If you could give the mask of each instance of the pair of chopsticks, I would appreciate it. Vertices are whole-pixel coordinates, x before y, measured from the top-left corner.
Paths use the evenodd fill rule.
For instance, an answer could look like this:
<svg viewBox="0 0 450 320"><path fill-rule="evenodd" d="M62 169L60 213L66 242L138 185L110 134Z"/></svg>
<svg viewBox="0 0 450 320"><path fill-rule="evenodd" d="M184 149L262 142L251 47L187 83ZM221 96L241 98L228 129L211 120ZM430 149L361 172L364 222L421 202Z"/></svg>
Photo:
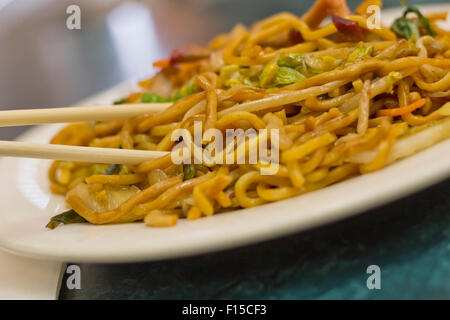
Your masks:
<svg viewBox="0 0 450 320"><path fill-rule="evenodd" d="M16 126L57 123L64 123L84 121L109 121L129 118L144 114L150 114L158 112L169 107L172 103L146 103L144 104L126 104L110 106L72 107L22 110L12 110L0 111L0 126ZM164 156L168 152L156 151L132 150L105 148L85 147L45 144L40 144L15 141L0 141L0 156L32 158L87 162L113 164L136 164Z"/></svg>

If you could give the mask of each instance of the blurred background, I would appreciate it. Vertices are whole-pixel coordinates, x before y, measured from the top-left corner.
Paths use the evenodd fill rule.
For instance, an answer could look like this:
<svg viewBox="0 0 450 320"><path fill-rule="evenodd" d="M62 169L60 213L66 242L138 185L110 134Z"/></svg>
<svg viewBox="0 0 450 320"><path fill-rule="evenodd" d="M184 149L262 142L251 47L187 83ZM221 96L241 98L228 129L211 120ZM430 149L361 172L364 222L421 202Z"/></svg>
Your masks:
<svg viewBox="0 0 450 320"><path fill-rule="evenodd" d="M96 0L0 0L0 109L51 107L66 106L93 94L126 80L143 78L154 73L152 62L167 56L174 47L188 43L206 44L216 34L230 30L236 22L247 24L281 11L289 11L300 15L310 7L314 0L144 0L140 1ZM81 30L68 30L66 26L67 6L75 4L81 8ZM0 140L13 139L25 129L20 127L0 128ZM399 6L398 0L385 0L384 7ZM347 0L349 6L354 10L361 0ZM430 2L425 0L409 0L410 5ZM446 2L449 0L437 1L432 2Z"/></svg>

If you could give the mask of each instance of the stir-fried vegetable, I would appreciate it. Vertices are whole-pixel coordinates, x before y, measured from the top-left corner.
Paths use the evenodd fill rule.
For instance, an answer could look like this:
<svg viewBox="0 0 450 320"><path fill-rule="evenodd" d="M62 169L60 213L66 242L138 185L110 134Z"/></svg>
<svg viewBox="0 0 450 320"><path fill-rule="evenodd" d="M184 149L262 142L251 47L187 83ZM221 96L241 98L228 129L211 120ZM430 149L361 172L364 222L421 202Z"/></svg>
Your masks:
<svg viewBox="0 0 450 320"><path fill-rule="evenodd" d="M274 84L277 85L285 85L297 82L305 79L305 76L299 72L294 69L287 67L280 67L277 72L274 80Z"/></svg>
<svg viewBox="0 0 450 320"><path fill-rule="evenodd" d="M391 30L399 36L403 38L410 39L414 36L417 40L421 35L429 35L433 36L437 34L435 32L432 28L429 19L422 15L422 14L417 8L412 6L408 6L403 0L399 0L405 8L406 8L404 12L402 17L396 19L392 25ZM415 18L407 18L408 13L414 13L418 16Z"/></svg>
<svg viewBox="0 0 450 320"><path fill-rule="evenodd" d="M420 99L411 104L407 106L396 108L388 109L384 109L380 110L377 112L377 116L389 116L393 117L394 116L398 116L412 112L417 109L421 107L425 104L426 100L424 99Z"/></svg>
<svg viewBox="0 0 450 320"><path fill-rule="evenodd" d="M191 62L207 58L210 56L211 52L207 47L196 45L189 45L185 46L182 46L174 49L171 53L170 59L162 59L153 63L153 66L157 68L167 68L172 66L178 63Z"/></svg>
<svg viewBox="0 0 450 320"><path fill-rule="evenodd" d="M262 88L266 88L270 86L277 75L277 74L279 67L276 63L273 62L271 63L266 64L259 78L259 83Z"/></svg>
<svg viewBox="0 0 450 320"><path fill-rule="evenodd" d="M329 55L325 55L320 57L313 55L304 54L290 53L281 56L277 61L278 67L286 67L294 69L301 74L301 81L305 78L310 77L323 72L333 69L338 66L339 62L335 57Z"/></svg>
<svg viewBox="0 0 450 320"><path fill-rule="evenodd" d="M358 23L354 21L336 16L332 15L332 21L335 26L341 34L349 38L356 40L363 40L366 33L367 33L367 29L360 27Z"/></svg>
<svg viewBox="0 0 450 320"><path fill-rule="evenodd" d="M56 228L58 225L63 224L69 224L86 222L86 220L73 210L69 210L60 214L53 216L50 220L46 226L47 228L52 229Z"/></svg>
<svg viewBox="0 0 450 320"><path fill-rule="evenodd" d="M117 100L112 103L115 105L123 104L127 102L127 98L124 98Z"/></svg>
<svg viewBox="0 0 450 320"><path fill-rule="evenodd" d="M159 60L153 63L153 66L159 68L165 68L170 66L170 60L168 59L161 59L163 60Z"/></svg>
<svg viewBox="0 0 450 320"><path fill-rule="evenodd" d="M104 164L95 164L91 166L92 174L104 174L105 171L108 167L108 165Z"/></svg>
<svg viewBox="0 0 450 320"><path fill-rule="evenodd" d="M119 165L117 164L110 164L105 170L103 174L107 175L111 175L115 173L117 169L118 170L119 169Z"/></svg>
<svg viewBox="0 0 450 320"><path fill-rule="evenodd" d="M241 85L256 86L257 84L251 78L251 74L249 68L241 67L237 65L233 64L232 65L228 65L221 68L219 76L222 83L225 87L229 88L233 87L237 85Z"/></svg>
<svg viewBox="0 0 450 320"><path fill-rule="evenodd" d="M171 54L170 61L170 65L183 62L190 62L199 60L204 59L209 57L211 53L210 49L206 47L197 45L185 45L187 46L182 46L174 49Z"/></svg>
<svg viewBox="0 0 450 320"><path fill-rule="evenodd" d="M120 175L124 175L131 174L133 173L131 169L126 165L120 165L120 169L118 173Z"/></svg>
<svg viewBox="0 0 450 320"><path fill-rule="evenodd" d="M304 39L301 33L298 31L294 29L290 30L290 31L288 36L291 43L293 45L304 42Z"/></svg>
<svg viewBox="0 0 450 320"><path fill-rule="evenodd" d="M302 54L293 53L289 53L289 54L282 55L277 61L278 66L283 67L285 67L294 68L303 66L305 64L304 55Z"/></svg>
<svg viewBox="0 0 450 320"><path fill-rule="evenodd" d="M387 92L392 93L393 93L393 91L394 83L395 83L403 78L402 74L399 72L393 71L395 72L390 72L387 77L387 82L389 86Z"/></svg>
<svg viewBox="0 0 450 320"><path fill-rule="evenodd" d="M363 42L360 42L354 49L347 59L348 62L352 62L364 57L370 56L373 50L373 46L371 45L364 44Z"/></svg>
<svg viewBox="0 0 450 320"><path fill-rule="evenodd" d="M195 85L194 78L190 78L192 79L178 91L173 99L173 101L176 101L182 98L189 96L195 92Z"/></svg>
<svg viewBox="0 0 450 320"><path fill-rule="evenodd" d="M144 103L159 103L168 102L169 100L155 93L144 92L143 94L142 92L141 102Z"/></svg>
<svg viewBox="0 0 450 320"><path fill-rule="evenodd" d="M183 164L183 171L184 175L183 180L188 180L194 178L196 174L196 167L192 164Z"/></svg>
<svg viewBox="0 0 450 320"><path fill-rule="evenodd" d="M220 78L223 84L227 87L232 87L240 83L239 77L240 78L239 66L232 64L234 65L229 65L225 66L220 69Z"/></svg>

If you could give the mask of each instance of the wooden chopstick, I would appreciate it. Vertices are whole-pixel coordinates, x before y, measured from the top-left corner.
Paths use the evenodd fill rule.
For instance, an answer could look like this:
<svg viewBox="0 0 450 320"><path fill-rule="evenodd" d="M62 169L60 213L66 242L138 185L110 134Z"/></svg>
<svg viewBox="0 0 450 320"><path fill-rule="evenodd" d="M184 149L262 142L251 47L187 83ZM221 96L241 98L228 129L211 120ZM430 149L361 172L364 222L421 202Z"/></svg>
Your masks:
<svg viewBox="0 0 450 320"><path fill-rule="evenodd" d="M163 110L169 107L173 103L143 103L141 104L129 104L101 106L87 106L56 108L35 109L17 110L10 110L0 111L0 126L15 126L54 123L63 123L83 121L106 121L124 119L148 113L155 113Z"/></svg>
<svg viewBox="0 0 450 320"><path fill-rule="evenodd" d="M0 126L10 126L29 125L51 123L63 123L83 121L106 121L130 118L138 115L155 113L163 110L169 107L173 103L144 103L140 104L129 104L100 106L55 108L0 111ZM156 151L134 150L107 148L83 147L62 145L42 144L14 141L0 141L0 156L32 158L85 162L115 164L138 164L142 162L158 158L168 154L168 152Z"/></svg>
<svg viewBox="0 0 450 320"><path fill-rule="evenodd" d="M138 164L142 162L158 158L167 155L169 152L157 151L134 150L107 148L85 147L61 145L42 144L14 141L0 141L0 156L32 158L74 161L113 164Z"/></svg>

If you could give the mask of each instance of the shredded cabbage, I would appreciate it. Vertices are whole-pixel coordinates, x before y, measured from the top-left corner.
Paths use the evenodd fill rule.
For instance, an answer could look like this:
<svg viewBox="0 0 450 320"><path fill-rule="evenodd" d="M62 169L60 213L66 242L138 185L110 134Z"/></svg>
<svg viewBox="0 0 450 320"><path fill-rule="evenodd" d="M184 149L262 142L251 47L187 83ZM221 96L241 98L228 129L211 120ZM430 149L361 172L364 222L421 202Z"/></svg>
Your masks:
<svg viewBox="0 0 450 320"><path fill-rule="evenodd" d="M298 82L305 79L305 76L301 73L294 69L286 67L280 67L277 72L274 82L275 85L287 85L293 83Z"/></svg>
<svg viewBox="0 0 450 320"><path fill-rule="evenodd" d="M362 42L359 42L358 44L350 54L347 59L348 62L353 62L367 56L370 56L373 50L373 46L372 45L368 45Z"/></svg>
<svg viewBox="0 0 450 320"><path fill-rule="evenodd" d="M276 63L273 62L271 63L266 64L263 70L260 75L259 79L259 83L262 88L266 88L270 87L277 74L279 67Z"/></svg>
<svg viewBox="0 0 450 320"><path fill-rule="evenodd" d="M393 86L397 81L402 79L403 77L401 73L399 72L393 71L395 72L390 72L387 77L388 89L387 91L392 94L393 92Z"/></svg>

